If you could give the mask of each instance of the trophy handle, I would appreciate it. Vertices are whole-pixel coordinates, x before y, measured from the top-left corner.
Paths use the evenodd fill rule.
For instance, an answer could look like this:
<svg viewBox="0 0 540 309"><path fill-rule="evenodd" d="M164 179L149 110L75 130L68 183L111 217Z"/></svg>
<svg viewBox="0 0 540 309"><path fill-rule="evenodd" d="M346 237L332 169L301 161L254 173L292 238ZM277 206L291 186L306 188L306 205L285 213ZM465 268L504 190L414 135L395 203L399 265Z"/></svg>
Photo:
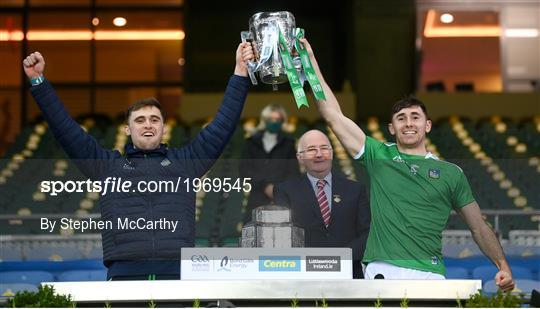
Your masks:
<svg viewBox="0 0 540 309"><path fill-rule="evenodd" d="M256 63L252 61L248 61L247 64L248 73L250 78L253 85L258 85L257 80L254 73L255 73L255 69L257 65ZM242 42L250 42L250 44L253 40L253 38L250 31L242 31L241 34L241 38Z"/></svg>

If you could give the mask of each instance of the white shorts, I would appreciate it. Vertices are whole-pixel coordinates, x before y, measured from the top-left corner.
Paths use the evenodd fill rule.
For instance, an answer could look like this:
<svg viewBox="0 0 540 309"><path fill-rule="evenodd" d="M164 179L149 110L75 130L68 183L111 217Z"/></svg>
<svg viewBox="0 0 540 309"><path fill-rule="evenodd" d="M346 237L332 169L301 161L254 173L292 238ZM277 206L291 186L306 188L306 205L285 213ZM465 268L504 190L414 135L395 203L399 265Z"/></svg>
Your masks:
<svg viewBox="0 0 540 309"><path fill-rule="evenodd" d="M402 280L411 279L436 280L441 280L446 278L443 275L435 273L400 267L392 264L380 261L371 262L365 267L364 274L365 279L375 279L375 275L381 274L386 279L404 279Z"/></svg>

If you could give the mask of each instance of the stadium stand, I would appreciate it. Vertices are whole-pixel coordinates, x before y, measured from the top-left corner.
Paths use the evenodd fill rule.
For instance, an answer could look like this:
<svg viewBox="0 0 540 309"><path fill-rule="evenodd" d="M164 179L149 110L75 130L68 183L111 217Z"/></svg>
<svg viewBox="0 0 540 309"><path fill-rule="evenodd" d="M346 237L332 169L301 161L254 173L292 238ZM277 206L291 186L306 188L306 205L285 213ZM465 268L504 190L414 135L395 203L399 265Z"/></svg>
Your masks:
<svg viewBox="0 0 540 309"><path fill-rule="evenodd" d="M480 279L485 282L493 278L493 274L497 272L497 268L493 265L479 266L473 269L472 275L474 279L475 278ZM533 274L533 270L528 268L514 265L512 268L513 278L516 279L526 279L533 280L534 278Z"/></svg>
<svg viewBox="0 0 540 309"><path fill-rule="evenodd" d="M516 279L516 287L513 291L518 294L522 293L529 297L532 290L540 290L540 281L536 280L520 279ZM493 294L497 292L498 288L496 285L494 280L489 280L483 284L483 293Z"/></svg>
<svg viewBox="0 0 540 309"><path fill-rule="evenodd" d="M37 123L21 132L0 163L0 225L1 231L0 246L0 295L11 295L21 290L35 290L40 282L57 281L105 280L105 269L101 262L102 250L98 230L82 234L71 231L50 233L39 228L40 216L98 217L97 200L100 194L92 193L60 194L54 197L39 191L39 182L45 179L56 180L83 179L76 167L59 148L43 123ZM534 288L539 288L540 276L539 186L540 172L540 118L527 119L521 122L495 117L476 122L463 118L452 117L437 120L429 137L429 150L445 160L459 165L468 176L476 198L486 214L486 219L498 232L513 269L520 290L528 293ZM207 247L218 246L237 247L247 195L243 193L201 192L197 193L196 212L196 246ZM479 250L465 224L454 213L448 223L448 229L443 235L443 251L449 279L483 279L485 291L493 292L495 268ZM288 125L289 132L297 138L307 130L317 128L327 133L334 149L334 167L353 179L364 176L363 168L351 159L333 133L320 121L311 123L291 116ZM255 123L249 118L236 132L220 158L206 178L236 177L244 139ZM103 116L86 116L78 121L106 148L119 148L126 140L120 123ZM163 139L172 146L182 146L196 135L208 120L188 126L173 118L166 123L169 133ZM387 141L393 140L383 124L373 117L359 123L362 129L376 139Z"/></svg>
<svg viewBox="0 0 540 309"><path fill-rule="evenodd" d="M18 292L28 291L29 292L37 292L38 290L37 286L32 284L18 283L12 283L6 284L0 283L0 298L3 297L9 297L13 296Z"/></svg>
<svg viewBox="0 0 540 309"><path fill-rule="evenodd" d="M23 283L36 285L36 286L42 282L50 282L54 281L54 275L51 273L46 271L32 270L25 271L4 271L0 272L0 281L2 284L17 283Z"/></svg>
<svg viewBox="0 0 540 309"><path fill-rule="evenodd" d="M470 274L468 269L464 267L461 267L457 266L455 267L447 267L446 270L446 278L449 279L465 279L470 277Z"/></svg>
<svg viewBox="0 0 540 309"><path fill-rule="evenodd" d="M69 271L65 271L59 274L56 280L62 282L65 281L105 281L107 274L106 270L71 270Z"/></svg>

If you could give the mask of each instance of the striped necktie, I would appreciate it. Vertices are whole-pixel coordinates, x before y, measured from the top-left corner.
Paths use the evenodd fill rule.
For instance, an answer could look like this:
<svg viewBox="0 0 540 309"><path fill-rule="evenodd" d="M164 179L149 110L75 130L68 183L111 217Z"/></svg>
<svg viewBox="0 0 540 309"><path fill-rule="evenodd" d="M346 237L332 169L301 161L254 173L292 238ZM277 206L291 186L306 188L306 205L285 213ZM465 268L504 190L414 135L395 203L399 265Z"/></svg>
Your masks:
<svg viewBox="0 0 540 309"><path fill-rule="evenodd" d="M320 179L317 183L317 199L325 226L328 227L330 222L330 209L328 200L324 191L324 187L327 183L324 179Z"/></svg>

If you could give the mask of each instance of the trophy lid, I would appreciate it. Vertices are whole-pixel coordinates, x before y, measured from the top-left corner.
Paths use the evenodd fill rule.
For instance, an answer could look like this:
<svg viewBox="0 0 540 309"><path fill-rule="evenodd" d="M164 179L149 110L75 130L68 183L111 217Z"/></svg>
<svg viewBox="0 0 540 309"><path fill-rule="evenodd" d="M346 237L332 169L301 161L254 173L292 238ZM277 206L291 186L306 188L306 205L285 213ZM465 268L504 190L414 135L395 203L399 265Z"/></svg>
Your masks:
<svg viewBox="0 0 540 309"><path fill-rule="evenodd" d="M295 19L293 14L287 11L279 11L277 12L259 12L254 14L249 20L249 24L252 25L257 21L263 19L278 19L287 20L294 25L295 23Z"/></svg>
<svg viewBox="0 0 540 309"><path fill-rule="evenodd" d="M289 208L281 206L273 205L269 205L267 206L262 206L255 208L252 212L252 218L253 222L266 223L287 223L291 222L291 212Z"/></svg>

